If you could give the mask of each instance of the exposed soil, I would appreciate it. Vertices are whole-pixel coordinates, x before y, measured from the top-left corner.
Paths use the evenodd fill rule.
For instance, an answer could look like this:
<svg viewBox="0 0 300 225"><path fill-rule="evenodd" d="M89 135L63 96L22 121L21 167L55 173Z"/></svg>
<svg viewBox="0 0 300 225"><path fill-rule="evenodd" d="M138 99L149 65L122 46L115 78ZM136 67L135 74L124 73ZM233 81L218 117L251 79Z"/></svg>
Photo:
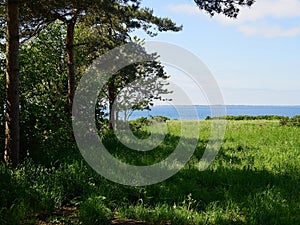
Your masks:
<svg viewBox="0 0 300 225"><path fill-rule="evenodd" d="M67 207L62 207L61 209L57 210L50 214L41 214L35 217L37 218L29 221L23 222L22 225L64 225L75 224L73 225L79 224L78 215L78 208L74 206L71 206ZM113 225L150 225L152 224L140 221L125 219L115 218L117 219L112 220L111 223Z"/></svg>

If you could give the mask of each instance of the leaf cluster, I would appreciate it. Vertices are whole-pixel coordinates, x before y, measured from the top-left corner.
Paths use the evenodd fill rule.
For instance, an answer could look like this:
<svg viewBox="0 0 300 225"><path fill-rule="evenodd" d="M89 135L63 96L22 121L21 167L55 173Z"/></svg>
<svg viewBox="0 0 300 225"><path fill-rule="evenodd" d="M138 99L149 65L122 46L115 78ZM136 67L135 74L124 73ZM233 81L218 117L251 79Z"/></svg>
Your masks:
<svg viewBox="0 0 300 225"><path fill-rule="evenodd" d="M197 5L201 10L205 10L207 12L212 16L213 16L217 13L218 14L224 14L224 15L229 17L236 18L237 17L240 10L239 7L242 6L247 6L249 7L254 4L255 0L194 0Z"/></svg>

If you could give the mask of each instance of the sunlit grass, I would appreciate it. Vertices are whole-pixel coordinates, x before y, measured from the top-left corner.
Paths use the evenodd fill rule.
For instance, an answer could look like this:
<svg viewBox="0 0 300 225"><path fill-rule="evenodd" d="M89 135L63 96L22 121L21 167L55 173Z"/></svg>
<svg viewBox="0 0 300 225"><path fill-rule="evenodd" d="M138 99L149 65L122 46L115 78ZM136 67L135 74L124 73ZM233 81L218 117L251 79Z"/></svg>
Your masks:
<svg viewBox="0 0 300 225"><path fill-rule="evenodd" d="M210 136L210 127L211 121L200 121L200 133L195 132L195 121L168 121L164 124L156 123L151 128L143 127L139 130L134 131L136 136L143 135L151 130L154 134L163 135L161 127L166 125L168 131L162 143L152 151L144 152L135 151L122 145L111 132L104 136L104 142L111 153L120 160L133 165L150 165L166 158L175 149L181 137L188 143L193 139L198 140L192 157L182 170L164 182L144 187L133 187L120 185L107 180L97 174L75 153L69 156L71 164L66 163L50 168L46 168L28 161L15 172L0 167L2 216L0 220L0 224L11 224L19 218L30 224L34 224L35 215L41 213L50 213L49 220L51 220L51 211L66 205L72 205L79 210L79 220L84 224L100 224L96 221L104 221L109 222L112 217L134 219L155 224L272 224L298 224L300 220L300 127L280 126L279 121L262 120L252 121L227 121L227 127L222 146L214 161L207 170L200 172L197 168ZM79 224L78 220L67 219L62 216L61 221L68 221L68 224ZM182 137L182 123L191 128ZM10 206L11 201L14 205Z"/></svg>

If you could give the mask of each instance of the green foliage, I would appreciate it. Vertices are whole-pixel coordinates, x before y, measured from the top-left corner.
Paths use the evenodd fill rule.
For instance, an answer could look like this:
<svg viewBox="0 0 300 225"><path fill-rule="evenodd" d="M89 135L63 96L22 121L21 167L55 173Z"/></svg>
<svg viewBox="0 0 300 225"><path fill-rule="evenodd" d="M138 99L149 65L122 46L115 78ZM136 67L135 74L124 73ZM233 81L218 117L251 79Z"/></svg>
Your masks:
<svg viewBox="0 0 300 225"><path fill-rule="evenodd" d="M141 204L142 205L133 206L121 210L121 215L126 216L129 218L146 221L152 224L172 224L176 225L189 224L200 224L204 222L199 216L198 212L188 209L185 204L178 206L175 205L171 206L164 204L153 207L146 206Z"/></svg>
<svg viewBox="0 0 300 225"><path fill-rule="evenodd" d="M143 138L147 137L150 126L155 135L161 136L161 125L167 125L169 133L161 144L151 152L137 152L127 148L119 142L111 131L102 134L104 143L115 158L134 165L150 165L166 158L175 148L180 138L188 142L197 138L198 142L194 155L182 171L171 178L161 183L145 187L128 187L113 183L101 177L82 161L72 136L71 121L66 112L67 80L65 70L65 26L59 23L53 23L45 29L36 37L23 44L20 51L21 97L21 144L23 157L30 156L15 171L0 164L0 224L6 225L19 224L31 220L35 223L37 216L51 217L51 212L64 206L79 207L79 219L82 224L109 224L114 216L142 220L155 224L295 224L300 221L299 212L300 208L299 145L299 116L292 118L273 116L248 117L250 116L226 117L227 120L247 120L243 122L237 121L230 121L222 148L213 164L205 172L200 172L196 169L207 144L210 128L210 121L202 121L200 137L193 130L193 122L185 122L190 124L190 133L183 137L181 133L181 121L169 121L166 117L141 118L129 123L137 137ZM21 10L22 18L22 38L31 36L37 28L41 28L59 14L70 10L64 10L75 2L81 18L86 15L77 26L75 42L77 54L78 78L93 59L107 50L127 41L127 34L137 28L144 29L151 37L159 31L180 30L170 19L155 17L150 9L140 9L138 3L132 6L124 4L102 5L105 12L97 13L99 1L77 1L53 2L55 10L44 1L25 1ZM216 1L215 6L205 1L196 1L200 8L211 13L223 13L228 16L237 16L237 5L251 5L253 1ZM3 147L4 133L5 70L4 49L5 45L2 40L0 58L1 83L0 92L0 131L0 143ZM5 19L0 22L0 38L4 37ZM4 18L3 3L0 8L0 17ZM158 75L164 76L158 65ZM150 63L148 68L150 72L154 65ZM131 81L131 73L125 83ZM278 126L278 118L283 126ZM141 70L142 76L147 71ZM141 105L147 107L147 102ZM100 109L98 115L103 115Z"/></svg>
<svg viewBox="0 0 300 225"><path fill-rule="evenodd" d="M235 120L283 120L287 118L287 117L284 116L270 115L252 116L246 115L233 116L227 115L229 116L215 117L211 118L210 116L207 116L205 120L218 119Z"/></svg>
<svg viewBox="0 0 300 225"><path fill-rule="evenodd" d="M210 14L212 16L217 13L218 14L223 14L226 16L236 18L239 12L239 7L246 6L250 7L253 3L254 5L255 0L216 0L212 2L208 0L194 0L197 5L200 9L204 10Z"/></svg>
<svg viewBox="0 0 300 225"><path fill-rule="evenodd" d="M129 121L129 124L130 128L136 136L142 139L149 137L150 133L149 127L154 125L154 128L157 124L158 125L161 123L165 123L169 120L170 120L169 118L162 116L153 116L155 117L147 118L145 117L141 117L137 119ZM122 125L122 122L119 122L120 125L119 130Z"/></svg>
<svg viewBox="0 0 300 225"><path fill-rule="evenodd" d="M2 165L0 167L0 176L1 180L0 187L1 192L0 193L1 200L0 205L0 212L1 224L19 224L25 217L30 218L36 214L41 214L50 215L52 211L66 204L69 204L76 199L79 199L91 193L95 190L95 182L100 182L95 179L98 177L85 163L79 161L75 161L71 164L61 164L58 168L52 167L48 168L44 166L35 163L31 160L27 160L15 171L10 170Z"/></svg>
<svg viewBox="0 0 300 225"><path fill-rule="evenodd" d="M71 121L65 108L67 99L67 79L65 69L65 58L64 43L65 35L64 26L60 23L52 23L36 37L22 46L20 52L20 66L21 110L20 121L21 133L21 151L23 158L28 155L33 159L40 162L47 163L51 162L53 163L59 159L63 161L63 157L57 157L67 155L72 151L76 150L72 136L71 127Z"/></svg>
<svg viewBox="0 0 300 225"><path fill-rule="evenodd" d="M140 129L150 125L150 124L157 123L165 123L169 120L171 120L167 117L163 116L155 116L150 118L142 117L138 118L134 120L131 120L129 123L132 130L140 130Z"/></svg>
<svg viewBox="0 0 300 225"><path fill-rule="evenodd" d="M1 198L0 205L0 223L10 225L19 224L20 219L25 215L24 209L23 206L24 204L24 200L22 200L22 187L14 178L12 171L7 168L1 163L0 166L0 181L1 179L0 186L0 200Z"/></svg>
<svg viewBox="0 0 300 225"><path fill-rule="evenodd" d="M136 130L141 130L141 129L146 127L150 125L151 121L147 118L146 117L142 117L140 118L139 118L135 120L133 120L129 122L131 130L138 131Z"/></svg>
<svg viewBox="0 0 300 225"><path fill-rule="evenodd" d="M128 120L134 110L150 110L150 107L154 105L153 100L170 101L164 96L172 92L167 89L168 83L168 79L169 77L164 70L164 68L159 61L159 56L156 54L149 55L143 47L144 42L135 38L135 42L141 44L139 54L146 54L154 60L140 63L135 63L125 67L115 74L107 81L102 81L106 83L99 95L97 107L98 105L102 107L106 105L109 110L109 121L111 125L122 116L125 121ZM126 56L135 58L135 55ZM127 42L128 41L124 41L123 44Z"/></svg>
<svg viewBox="0 0 300 225"><path fill-rule="evenodd" d="M291 118L286 117L281 119L280 121L280 125L293 126L300 126L300 115L297 115Z"/></svg>
<svg viewBox="0 0 300 225"><path fill-rule="evenodd" d="M87 200L83 201L80 205L79 215L79 219L83 225L111 224L110 221L113 217L113 213L111 211L103 202L104 199L105 201L105 196L92 196L94 197L89 197Z"/></svg>
<svg viewBox="0 0 300 225"><path fill-rule="evenodd" d="M123 68L117 76L114 76L112 82L115 89L114 92L115 96L110 101L115 102L116 106L119 111L123 111L128 110L127 114L129 117L133 110L150 110L154 100L167 101L167 99L163 95L171 93L167 88L168 84L168 79L169 77L164 70L164 68L159 61L159 57L155 55L152 57L157 59L157 61L146 62L132 65L127 67Z"/></svg>
<svg viewBox="0 0 300 225"><path fill-rule="evenodd" d="M163 116L154 116L150 118L152 119L152 120L156 122L168 122L166 121L170 120L170 118Z"/></svg>
<svg viewBox="0 0 300 225"><path fill-rule="evenodd" d="M187 140L200 137L194 155L183 169L174 176L163 182L145 187L130 187L117 184L106 180L97 174L85 163L75 155L70 155L69 163L61 163L55 167L46 167L27 159L18 170L11 170L1 165L0 170L0 218L1 224L19 224L20 221L29 220L41 214L51 218L51 211L65 205L78 207L80 221L85 224L104 224L110 222L113 217L120 217L146 221L153 224L280 224L296 224L300 219L299 214L300 190L299 163L300 155L299 148L300 144L299 140L300 130L298 126L280 126L277 121L270 120L256 121L228 121L227 130L222 147L213 163L207 170L202 172L198 171L198 163L204 151L209 137L210 127L210 121L200 121L200 135L194 133L192 128L184 138ZM157 148L143 155L134 151L124 148L121 143L117 142L112 132L108 132L105 140L109 144L108 149L120 160L135 165L148 165L163 159L173 151L181 134L181 121L171 121L166 122L170 134L164 139L164 143ZM159 135L161 123L153 123L153 131ZM193 128L194 122L182 121Z"/></svg>

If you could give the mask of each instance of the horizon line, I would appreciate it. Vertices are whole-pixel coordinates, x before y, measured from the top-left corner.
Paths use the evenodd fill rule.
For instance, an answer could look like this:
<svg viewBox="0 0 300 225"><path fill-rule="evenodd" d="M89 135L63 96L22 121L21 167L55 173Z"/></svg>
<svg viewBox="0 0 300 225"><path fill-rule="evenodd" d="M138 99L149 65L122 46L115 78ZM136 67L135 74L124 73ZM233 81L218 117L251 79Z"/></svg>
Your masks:
<svg viewBox="0 0 300 225"><path fill-rule="evenodd" d="M296 105L279 105L271 104L273 105L261 104L198 104L186 105L182 104L174 105L168 104L170 105L166 104L156 104L150 107L161 106L267 106L272 107L270 106L277 107L300 107L300 104Z"/></svg>

